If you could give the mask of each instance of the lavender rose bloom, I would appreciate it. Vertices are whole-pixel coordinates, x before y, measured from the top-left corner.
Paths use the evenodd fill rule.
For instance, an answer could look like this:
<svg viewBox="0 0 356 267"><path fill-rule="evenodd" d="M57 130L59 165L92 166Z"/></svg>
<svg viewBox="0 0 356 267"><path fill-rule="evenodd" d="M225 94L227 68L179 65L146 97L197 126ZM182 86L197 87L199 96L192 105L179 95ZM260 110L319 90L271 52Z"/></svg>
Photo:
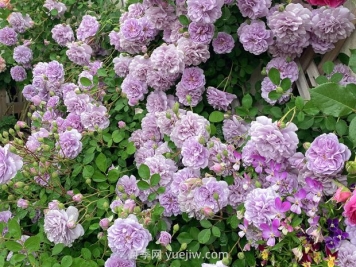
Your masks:
<svg viewBox="0 0 356 267"><path fill-rule="evenodd" d="M182 153L182 162L186 167L203 168L207 167L208 165L209 153L208 149L201 144L199 142L196 137L191 137L185 141L184 142L182 146L181 155Z"/></svg>
<svg viewBox="0 0 356 267"><path fill-rule="evenodd" d="M47 237L50 242L54 242L55 244L62 243L67 247L71 247L73 242L81 236L84 235L84 231L83 227L79 224L77 224L79 213L76 207L69 206L66 211L62 210L50 210L45 214L44 223L44 232L46 233Z"/></svg>
<svg viewBox="0 0 356 267"><path fill-rule="evenodd" d="M160 233L159 240L158 238L157 243L162 244L160 245L166 246L170 244L171 243L172 235L165 231L161 231Z"/></svg>
<svg viewBox="0 0 356 267"><path fill-rule="evenodd" d="M272 68L276 68L280 73L280 78L283 79L288 78L293 82L297 80L298 80L299 73L298 66L295 61L290 61L288 62L285 58L279 57L274 57L276 58L271 59L267 65L266 67L267 73Z"/></svg>
<svg viewBox="0 0 356 267"><path fill-rule="evenodd" d="M239 40L243 46L245 50L255 55L259 55L267 51L269 46L273 44L273 36L271 31L266 29L266 25L263 21L255 20L249 24L245 23L241 24L237 31L239 38Z"/></svg>
<svg viewBox="0 0 356 267"><path fill-rule="evenodd" d="M284 92L283 93L279 99L275 100L270 99L269 97L269 93L273 91L276 91L277 87L277 85L273 84L269 77L265 77L262 82L261 85L261 95L264 100L271 105L275 105L276 103L283 104L287 102L290 98L290 95L292 91L292 88L291 88Z"/></svg>
<svg viewBox="0 0 356 267"><path fill-rule="evenodd" d="M68 42L69 43L73 42L75 40L74 35L74 33L72 29L69 25L63 24L57 24L59 25L55 25L51 31L52 35L52 37L56 43L57 43L61 46L66 46Z"/></svg>
<svg viewBox="0 0 356 267"><path fill-rule="evenodd" d="M43 6L48 9L49 13L50 12L53 10L57 10L57 15L53 16L60 19L64 14L67 9L67 7L62 3L57 0L46 0Z"/></svg>
<svg viewBox="0 0 356 267"><path fill-rule="evenodd" d="M233 100L237 98L236 95L221 91L213 87L208 87L207 90L207 95L208 103L215 109L227 111L228 110L228 106L232 103Z"/></svg>
<svg viewBox="0 0 356 267"><path fill-rule="evenodd" d="M181 37L177 42L177 48L183 52L184 56L184 63L189 66L192 65L196 66L202 63L203 62L205 63L210 57L209 46L205 44L194 42L193 40L183 37Z"/></svg>
<svg viewBox="0 0 356 267"><path fill-rule="evenodd" d="M348 241L347 240L343 240L342 242L341 240L340 246L338 250L338 254L336 262L337 266L342 267L356 266L356 245L352 244Z"/></svg>
<svg viewBox="0 0 356 267"><path fill-rule="evenodd" d="M268 10L271 6L271 0L237 0L237 5L241 13L244 17L248 17L251 19L255 19L259 18L264 17L268 14Z"/></svg>
<svg viewBox="0 0 356 267"><path fill-rule="evenodd" d="M59 82L60 83L64 82L64 69L62 64L57 61L52 61L48 63L45 74L48 79L51 83Z"/></svg>
<svg viewBox="0 0 356 267"><path fill-rule="evenodd" d="M221 9L224 4L224 0L207 0L203 1L197 0L187 0L187 4L188 16L193 22L214 23L215 21L221 17L222 13Z"/></svg>
<svg viewBox="0 0 356 267"><path fill-rule="evenodd" d="M215 30L214 24L208 23L203 23L191 22L189 25L188 30L190 38L190 39L200 43L207 44L209 44L212 39L214 35L214 28Z"/></svg>
<svg viewBox="0 0 356 267"><path fill-rule="evenodd" d="M145 252L146 248L148 244L152 239L151 235L147 229L144 229L142 225L138 223L138 220L136 216L131 214L126 219L119 218L115 220L113 225L108 229L108 244L112 251L120 257L124 259L128 259L133 258L141 253Z"/></svg>
<svg viewBox="0 0 356 267"><path fill-rule="evenodd" d="M33 57L32 50L26 46L25 45L21 45L14 48L14 52L13 57L16 62L20 64L26 64L30 63Z"/></svg>
<svg viewBox="0 0 356 267"><path fill-rule="evenodd" d="M307 168L311 171L316 175L322 175L333 176L340 173L342 170L346 161L350 158L351 152L348 147L343 144L339 143L338 139L336 135L332 133L328 134L323 134L317 137L311 144L305 155L307 162Z"/></svg>
<svg viewBox="0 0 356 267"><path fill-rule="evenodd" d="M34 23L31 18L27 13L26 16L23 15L19 12L12 12L7 19L9 23L14 30L19 33L24 33L27 29L32 27L34 24Z"/></svg>
<svg viewBox="0 0 356 267"><path fill-rule="evenodd" d="M124 80L122 83L121 88L122 88L122 92L126 94L129 101L129 106L133 106L137 105L139 101L144 99L144 95L148 92L146 83L136 79L136 78L130 75L128 75Z"/></svg>
<svg viewBox="0 0 356 267"><path fill-rule="evenodd" d="M116 74L120 77L124 78L125 77L129 74L129 68L131 61L132 63L133 58L128 56L123 56L123 54L120 54L119 57L114 58L113 60L114 66L114 70Z"/></svg>
<svg viewBox="0 0 356 267"><path fill-rule="evenodd" d="M137 41L142 37L143 31L142 24L141 26L140 20L132 18L131 19L127 19L123 24L121 28L121 30L123 37L129 41L133 41L133 42Z"/></svg>
<svg viewBox="0 0 356 267"><path fill-rule="evenodd" d="M147 100L146 107L148 112L154 112L152 113L164 111L167 109L167 96L165 92L159 91L156 91L152 92L148 95Z"/></svg>
<svg viewBox="0 0 356 267"><path fill-rule="evenodd" d="M184 104L182 105L194 107L199 104L199 103L202 99L203 91L204 93L205 89L206 88L202 87L191 90L188 89L184 86L183 86L182 82L179 82L176 87L176 95L178 98L179 103Z"/></svg>
<svg viewBox="0 0 356 267"><path fill-rule="evenodd" d="M223 127L222 127L224 138L227 143L230 143L238 147L241 146L247 137L249 128L249 125L243 121L243 119L239 117L234 115L233 117L229 119L225 119L223 122Z"/></svg>
<svg viewBox="0 0 356 267"><path fill-rule="evenodd" d="M188 68L185 68L180 82L183 87L189 91L204 87L206 82L204 72L201 68L197 67L192 67Z"/></svg>
<svg viewBox="0 0 356 267"><path fill-rule="evenodd" d="M6 26L7 27L3 27L5 28L0 29L0 43L1 43L7 46L11 46L16 44L18 39L17 34L14 29L11 28Z"/></svg>
<svg viewBox="0 0 356 267"><path fill-rule="evenodd" d="M184 69L184 55L182 51L178 49L175 45L171 44L167 45L168 44L164 44L159 47L155 49L152 53L150 58L151 62L153 68L165 74L171 74L182 73Z"/></svg>
<svg viewBox="0 0 356 267"><path fill-rule="evenodd" d="M231 52L235 45L235 42L232 36L231 35L224 32L219 32L217 35L217 37L213 39L212 43L213 49L216 54L226 54Z"/></svg>
<svg viewBox="0 0 356 267"><path fill-rule="evenodd" d="M90 97L86 94L77 94L73 91L72 91L68 93L67 93L64 98L64 104L67 108L67 111L75 114L80 115L87 110L88 105L90 102Z"/></svg>
<svg viewBox="0 0 356 267"><path fill-rule="evenodd" d="M125 175L120 178L119 179L116 185L116 194L121 198L123 193L127 194L129 196L133 195L138 196L139 194L139 190L137 186L137 181L135 176L131 175L130 177L126 175Z"/></svg>
<svg viewBox="0 0 356 267"><path fill-rule="evenodd" d="M260 224L265 223L270 223L275 217L277 213L275 209L275 199L280 196L270 187L265 189L258 188L254 189L248 194L246 198L245 205L246 210L244 215L245 219L252 223L255 226L259 228Z"/></svg>
<svg viewBox="0 0 356 267"><path fill-rule="evenodd" d="M12 78L13 79L18 82L24 81L27 77L27 74L25 69L21 66L15 66L10 69L10 73Z"/></svg>
<svg viewBox="0 0 356 267"><path fill-rule="evenodd" d="M106 261L104 267L136 267L136 262L135 260L125 259L121 258L119 254L113 253Z"/></svg>
<svg viewBox="0 0 356 267"><path fill-rule="evenodd" d="M95 17L88 15L84 15L86 16L83 16L82 20L76 32L78 40L84 41L89 37L95 36L98 30L100 25Z"/></svg>
<svg viewBox="0 0 356 267"><path fill-rule="evenodd" d="M63 157L71 159L73 159L78 156L82 149L82 144L81 140L82 136L76 129L73 129L59 134L59 141L60 149L59 154Z"/></svg>
<svg viewBox="0 0 356 267"><path fill-rule="evenodd" d="M97 128L101 129L105 129L109 126L110 122L108 118L107 111L106 107L101 105L102 106L97 106L90 104L89 103L87 110L81 114L81 122L84 127L85 128L91 131L93 131L97 129Z"/></svg>
<svg viewBox="0 0 356 267"><path fill-rule="evenodd" d="M76 64L80 65L85 66L89 65L90 61L91 53L92 55L93 51L91 47L85 43L81 44L77 42L71 42L73 43L68 43L67 46L70 49L66 51L66 54L70 60Z"/></svg>
<svg viewBox="0 0 356 267"><path fill-rule="evenodd" d="M10 152L10 145L8 144L3 147L0 146L0 184L4 184L11 180L23 166L23 162L21 157Z"/></svg>
<svg viewBox="0 0 356 267"><path fill-rule="evenodd" d="M299 141L296 133L297 129L296 125L294 123L290 123L284 128L279 128L276 122L272 124L272 120L264 116L256 117L256 121L251 122L251 127L249 132L251 137L251 141L255 144L256 149L260 155L268 160L273 160L276 162L281 162L295 154Z"/></svg>

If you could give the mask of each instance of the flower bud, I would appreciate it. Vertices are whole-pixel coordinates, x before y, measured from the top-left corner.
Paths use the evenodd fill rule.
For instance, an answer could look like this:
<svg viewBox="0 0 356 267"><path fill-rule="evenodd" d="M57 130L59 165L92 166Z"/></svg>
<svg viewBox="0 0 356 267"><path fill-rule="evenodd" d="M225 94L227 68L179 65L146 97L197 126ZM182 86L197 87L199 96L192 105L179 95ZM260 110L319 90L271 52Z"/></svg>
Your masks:
<svg viewBox="0 0 356 267"><path fill-rule="evenodd" d="M29 201L24 199L19 199L17 202L17 207L24 209L28 208L29 204Z"/></svg>
<svg viewBox="0 0 356 267"><path fill-rule="evenodd" d="M97 235L98 240L102 239L105 235L104 234L103 232L99 232Z"/></svg>
<svg viewBox="0 0 356 267"><path fill-rule="evenodd" d="M204 137L202 135L199 139L199 143L203 145L207 142L206 141Z"/></svg>
<svg viewBox="0 0 356 267"><path fill-rule="evenodd" d="M110 222L108 218L103 218L105 219L101 219L99 223L100 227L104 230L107 230L109 228Z"/></svg>
<svg viewBox="0 0 356 267"><path fill-rule="evenodd" d="M214 193L213 196L215 200L219 200L219 194L218 193Z"/></svg>
<svg viewBox="0 0 356 267"><path fill-rule="evenodd" d="M8 198L9 201L13 201L15 198L15 196L13 195L9 195Z"/></svg>
<svg viewBox="0 0 356 267"><path fill-rule="evenodd" d="M31 188L27 185L26 185L23 190L25 191L25 192L29 190Z"/></svg>
<svg viewBox="0 0 356 267"><path fill-rule="evenodd" d="M349 174L356 174L356 161L350 161L346 162L346 169Z"/></svg>
<svg viewBox="0 0 356 267"><path fill-rule="evenodd" d="M10 128L9 131L10 135L15 136L15 132L14 129Z"/></svg>
<svg viewBox="0 0 356 267"><path fill-rule="evenodd" d="M240 259L244 259L245 258L244 253L245 252L239 252L238 255L239 260Z"/></svg>
<svg viewBox="0 0 356 267"><path fill-rule="evenodd" d="M266 76L267 74L267 72L266 67L264 67L261 72L261 75Z"/></svg>
<svg viewBox="0 0 356 267"><path fill-rule="evenodd" d="M72 195L72 200L75 202L80 203L82 201L83 195L79 193L80 194L77 194L73 196Z"/></svg>
<svg viewBox="0 0 356 267"><path fill-rule="evenodd" d="M58 208L60 209L64 209L64 204L62 203L58 203Z"/></svg>
<svg viewBox="0 0 356 267"><path fill-rule="evenodd" d="M280 94L283 94L284 91L282 87L279 86L276 88L276 92Z"/></svg>
<svg viewBox="0 0 356 267"><path fill-rule="evenodd" d="M65 193L68 195L72 197L74 196L74 194L73 190L69 190Z"/></svg>
<svg viewBox="0 0 356 267"><path fill-rule="evenodd" d="M141 208L138 206L137 205L134 209L134 213L136 213L136 214L141 212Z"/></svg>
<svg viewBox="0 0 356 267"><path fill-rule="evenodd" d="M167 119L171 119L171 114L168 112L166 112L166 117Z"/></svg>
<svg viewBox="0 0 356 267"><path fill-rule="evenodd" d="M305 148L306 150L309 149L309 148L311 144L310 142L307 142L303 143L304 150Z"/></svg>
<svg viewBox="0 0 356 267"><path fill-rule="evenodd" d="M16 182L14 185L15 188L21 188L25 185L24 182Z"/></svg>
<svg viewBox="0 0 356 267"><path fill-rule="evenodd" d="M107 201L103 203L103 207L104 209L108 209L109 207L109 203Z"/></svg>
<svg viewBox="0 0 356 267"><path fill-rule="evenodd" d="M255 182L255 187L257 188L261 188L262 186L260 182L258 181Z"/></svg>
<svg viewBox="0 0 356 267"><path fill-rule="evenodd" d="M186 98L187 101L189 105L190 105L192 101L192 97L189 95L187 95Z"/></svg>
<svg viewBox="0 0 356 267"><path fill-rule="evenodd" d="M173 234L174 234L179 231L179 227L180 228L178 224L175 224L173 227Z"/></svg>
<svg viewBox="0 0 356 267"><path fill-rule="evenodd" d="M90 185L91 183L91 179L87 178L89 179L86 179L85 183L86 181L86 184Z"/></svg>
<svg viewBox="0 0 356 267"><path fill-rule="evenodd" d="M119 121L118 123L118 127L121 129L125 127L126 127L126 123L123 121Z"/></svg>
<svg viewBox="0 0 356 267"><path fill-rule="evenodd" d="M1 134L6 138L10 137L9 136L8 132L6 131L5 131Z"/></svg>
<svg viewBox="0 0 356 267"><path fill-rule="evenodd" d="M187 247L187 243L182 243L179 251L182 251L186 249Z"/></svg>
<svg viewBox="0 0 356 267"><path fill-rule="evenodd" d="M179 103L177 102L175 102L172 109L175 114L178 114L179 110Z"/></svg>
<svg viewBox="0 0 356 267"><path fill-rule="evenodd" d="M339 187L336 192L332 198L334 200L338 203L342 202L346 202L351 196L352 194L350 190L348 188L344 187Z"/></svg>
<svg viewBox="0 0 356 267"><path fill-rule="evenodd" d="M3 184L1 187L1 188L3 191L7 191L8 187L6 184Z"/></svg>

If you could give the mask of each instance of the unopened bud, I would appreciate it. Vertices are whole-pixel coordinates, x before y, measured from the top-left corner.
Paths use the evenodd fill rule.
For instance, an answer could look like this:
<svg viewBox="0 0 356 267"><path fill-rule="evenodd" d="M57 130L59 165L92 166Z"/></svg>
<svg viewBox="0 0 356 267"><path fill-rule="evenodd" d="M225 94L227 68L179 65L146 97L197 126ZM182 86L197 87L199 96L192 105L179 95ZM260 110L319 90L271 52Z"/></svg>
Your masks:
<svg viewBox="0 0 356 267"><path fill-rule="evenodd" d="M257 181L255 183L255 187L257 188L261 188L262 187L261 182Z"/></svg>
<svg viewBox="0 0 356 267"><path fill-rule="evenodd" d="M16 148L12 146L10 146L10 150L12 153L16 153Z"/></svg>
<svg viewBox="0 0 356 267"><path fill-rule="evenodd" d="M187 246L187 243L182 243L179 251L181 251L186 250Z"/></svg>
<svg viewBox="0 0 356 267"><path fill-rule="evenodd" d="M85 180L86 184L91 184L91 179L87 178L89 179L86 179L86 182Z"/></svg>
<svg viewBox="0 0 356 267"><path fill-rule="evenodd" d="M99 240L103 238L105 237L103 236L105 236L103 232L99 232L97 235L97 237Z"/></svg>
<svg viewBox="0 0 356 267"><path fill-rule="evenodd" d="M174 102L176 103L174 104L172 109L175 114L178 114L179 110L179 103L178 102Z"/></svg>
<svg viewBox="0 0 356 267"><path fill-rule="evenodd" d="M16 182L14 185L15 188L21 188L25 185L24 182Z"/></svg>
<svg viewBox="0 0 356 267"><path fill-rule="evenodd" d="M105 219L101 219L99 223L100 227L104 230L107 230L109 228L110 222L108 218L103 218Z"/></svg>
<svg viewBox="0 0 356 267"><path fill-rule="evenodd" d="M226 257L222 259L222 263L227 266L231 264L231 259L230 259Z"/></svg>
<svg viewBox="0 0 356 267"><path fill-rule="evenodd" d="M73 196L72 195L72 200L75 202L80 203L82 201L83 195L79 193L80 194L77 194Z"/></svg>
<svg viewBox="0 0 356 267"><path fill-rule="evenodd" d="M168 112L166 112L166 117L167 119L171 119L171 114Z"/></svg>
<svg viewBox="0 0 356 267"><path fill-rule="evenodd" d="M199 143L203 145L207 142L206 141L204 137L202 135L199 139Z"/></svg>
<svg viewBox="0 0 356 267"><path fill-rule="evenodd" d="M58 208L60 209L64 209L64 204L62 203L58 203Z"/></svg>
<svg viewBox="0 0 356 267"><path fill-rule="evenodd" d="M178 224L175 224L173 227L173 234L174 234L179 231L180 228Z"/></svg>
<svg viewBox="0 0 356 267"><path fill-rule="evenodd" d="M303 145L304 149L308 150L311 144L310 142L307 142L303 143Z"/></svg>
<svg viewBox="0 0 356 267"><path fill-rule="evenodd" d="M261 72L261 75L266 76L267 74L267 72L266 67L264 67Z"/></svg>
<svg viewBox="0 0 356 267"><path fill-rule="evenodd" d="M213 196L215 200L218 200L219 198L219 194L218 193L214 193Z"/></svg>
<svg viewBox="0 0 356 267"><path fill-rule="evenodd" d="M13 201L15 198L15 196L13 195L9 195L8 198L9 201Z"/></svg>
<svg viewBox="0 0 356 267"><path fill-rule="evenodd" d="M108 209L109 207L109 203L107 201L103 203L103 207L104 209Z"/></svg>
<svg viewBox="0 0 356 267"><path fill-rule="evenodd" d="M244 253L245 252L239 252L238 255L239 260L240 259L244 259L245 258Z"/></svg>
<svg viewBox="0 0 356 267"><path fill-rule="evenodd" d="M356 161L350 161L346 162L346 169L349 174L356 174Z"/></svg>
<svg viewBox="0 0 356 267"><path fill-rule="evenodd" d="M276 89L276 92L280 94L282 94L284 92L282 87L278 86Z"/></svg>
<svg viewBox="0 0 356 267"><path fill-rule="evenodd" d="M140 213L141 212L141 208L138 206L137 205L134 209L134 213Z"/></svg>
<svg viewBox="0 0 356 267"><path fill-rule="evenodd" d="M15 134L15 133L14 129L10 128L9 131L9 132L13 137Z"/></svg>
<svg viewBox="0 0 356 267"><path fill-rule="evenodd" d="M188 96L187 94L186 99L189 105L191 105L192 99L192 98L189 94Z"/></svg>

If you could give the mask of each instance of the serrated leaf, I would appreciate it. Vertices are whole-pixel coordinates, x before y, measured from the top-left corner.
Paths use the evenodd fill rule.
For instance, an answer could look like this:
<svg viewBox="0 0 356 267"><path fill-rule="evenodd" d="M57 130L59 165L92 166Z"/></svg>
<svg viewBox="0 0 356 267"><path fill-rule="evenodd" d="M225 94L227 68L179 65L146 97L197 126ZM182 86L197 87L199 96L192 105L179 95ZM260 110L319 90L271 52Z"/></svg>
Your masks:
<svg viewBox="0 0 356 267"><path fill-rule="evenodd" d="M117 130L115 130L112 134L113 141L116 143L118 143L122 141L125 137L125 133L121 131Z"/></svg>
<svg viewBox="0 0 356 267"><path fill-rule="evenodd" d="M343 78L343 74L339 73L336 73L332 75L330 79L330 82L339 83Z"/></svg>
<svg viewBox="0 0 356 267"><path fill-rule="evenodd" d="M275 91L271 91L268 95L268 98L272 100L277 100L283 95L281 94L276 92L278 91L273 90Z"/></svg>
<svg viewBox="0 0 356 267"><path fill-rule="evenodd" d="M325 120L325 125L327 129L327 130L331 131L335 130L336 119L333 117L326 117Z"/></svg>
<svg viewBox="0 0 356 267"><path fill-rule="evenodd" d="M107 169L107 160L106 156L102 153L100 153L95 160L95 163L98 168L100 171L105 172Z"/></svg>
<svg viewBox="0 0 356 267"><path fill-rule="evenodd" d="M283 91L286 91L290 89L292 85L291 80L288 78L286 78L282 80L280 86L282 87Z"/></svg>
<svg viewBox="0 0 356 267"><path fill-rule="evenodd" d="M245 94L242 99L242 105L244 108L249 109L251 107L252 107L253 100L251 95L249 94Z"/></svg>
<svg viewBox="0 0 356 267"><path fill-rule="evenodd" d="M150 184L153 186L158 185L161 179L161 178L159 174L153 174L151 178L150 179Z"/></svg>
<svg viewBox="0 0 356 267"><path fill-rule="evenodd" d="M85 77L81 77L80 79L80 83L84 86L86 87L91 86L92 86L92 81L89 79Z"/></svg>
<svg viewBox="0 0 356 267"><path fill-rule="evenodd" d="M62 252L62 251L64 248L65 247L64 244L60 243L59 243L55 245L52 250L52 255L57 255Z"/></svg>
<svg viewBox="0 0 356 267"><path fill-rule="evenodd" d="M129 155L131 155L135 153L136 152L136 148L133 142L132 142L128 143L128 144L126 148L126 153Z"/></svg>
<svg viewBox="0 0 356 267"><path fill-rule="evenodd" d="M349 128L349 138L353 143L355 147L356 145L356 117L354 117L350 123Z"/></svg>
<svg viewBox="0 0 356 267"><path fill-rule="evenodd" d="M304 130L308 129L313 126L314 122L314 117L312 117L308 119L304 119L302 122L298 123L298 128Z"/></svg>
<svg viewBox="0 0 356 267"><path fill-rule="evenodd" d="M324 84L329 82L328 78L324 76L318 76L315 80L319 85Z"/></svg>
<svg viewBox="0 0 356 267"><path fill-rule="evenodd" d="M278 86L280 83L280 74L279 70L275 68L271 68L268 72L268 76L271 81L273 84Z"/></svg>
<svg viewBox="0 0 356 267"><path fill-rule="evenodd" d="M216 123L220 122L224 120L224 113L223 113L219 111L213 111L209 116L209 121L215 123Z"/></svg>
<svg viewBox="0 0 356 267"><path fill-rule="evenodd" d="M9 220L8 225L8 230L11 236L15 238L15 239L19 239L21 236L21 229L19 223L18 223L16 218L12 218L14 219Z"/></svg>
<svg viewBox="0 0 356 267"><path fill-rule="evenodd" d="M202 244L206 244L209 240L211 236L211 229L203 229L198 235L198 242Z"/></svg>
<svg viewBox="0 0 356 267"><path fill-rule="evenodd" d="M146 179L146 180L150 178L150 170L148 166L144 164L141 164L138 170L139 175L142 179Z"/></svg>
<svg viewBox="0 0 356 267"><path fill-rule="evenodd" d="M218 237L222 236L221 235L221 232L219 228L215 226L212 227L212 232L213 236Z"/></svg>
<svg viewBox="0 0 356 267"><path fill-rule="evenodd" d="M38 251L40 247L40 237L38 236L32 236L28 238L24 243L25 248L30 252Z"/></svg>
<svg viewBox="0 0 356 267"><path fill-rule="evenodd" d="M179 242L181 244L185 243L188 244L193 240L192 236L188 233L187 232L183 232L181 233L177 236L178 243Z"/></svg>
<svg viewBox="0 0 356 267"><path fill-rule="evenodd" d="M140 190L147 190L151 187L150 186L147 182L141 180L141 181L138 182L137 185Z"/></svg>
<svg viewBox="0 0 356 267"><path fill-rule="evenodd" d="M337 134L340 136L346 135L348 131L348 126L346 122L347 121L341 120L340 120L336 123L335 127Z"/></svg>
<svg viewBox="0 0 356 267"><path fill-rule="evenodd" d="M91 259L91 255L92 255L90 250L87 248L82 248L81 251L81 255L82 255L84 259L88 260Z"/></svg>
<svg viewBox="0 0 356 267"><path fill-rule="evenodd" d="M61 267L69 267L71 266L73 262L73 258L71 256L67 255L63 257L61 261Z"/></svg>
<svg viewBox="0 0 356 267"><path fill-rule="evenodd" d="M324 63L322 67L324 72L327 74L331 74L334 69L334 63L330 61L328 61Z"/></svg>
<svg viewBox="0 0 356 267"><path fill-rule="evenodd" d="M302 110L304 106L304 99L302 97L298 96L297 98L296 96L295 105L298 110Z"/></svg>
<svg viewBox="0 0 356 267"><path fill-rule="evenodd" d="M190 24L190 22L188 18L186 18L188 17L184 15L180 15L179 18L179 22L184 26L186 26Z"/></svg>
<svg viewBox="0 0 356 267"><path fill-rule="evenodd" d="M329 115L336 117L340 117L345 116L351 113L351 112L355 112L356 100L355 96L349 91L337 84L333 83L327 83L319 86L311 90L311 95L313 104L321 110L324 114Z"/></svg>
<svg viewBox="0 0 356 267"><path fill-rule="evenodd" d="M86 178L91 178L93 175L95 171L94 167L90 165L88 165L84 167L83 172L83 177Z"/></svg>
<svg viewBox="0 0 356 267"><path fill-rule="evenodd" d="M13 252L17 252L23 249L23 246L17 242L13 241L6 241L5 243L5 247L11 251Z"/></svg>
<svg viewBox="0 0 356 267"><path fill-rule="evenodd" d="M211 222L208 220L202 220L201 219L200 224L203 228L211 228L212 226Z"/></svg>

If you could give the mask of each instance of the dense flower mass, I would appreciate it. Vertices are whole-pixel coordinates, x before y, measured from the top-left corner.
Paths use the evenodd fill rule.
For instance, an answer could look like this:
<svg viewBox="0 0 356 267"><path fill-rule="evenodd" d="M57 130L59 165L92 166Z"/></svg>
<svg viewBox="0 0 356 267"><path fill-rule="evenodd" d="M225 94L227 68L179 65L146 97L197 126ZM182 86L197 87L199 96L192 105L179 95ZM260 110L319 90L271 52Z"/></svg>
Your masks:
<svg viewBox="0 0 356 267"><path fill-rule="evenodd" d="M0 146L0 184L4 184L11 180L11 179L15 177L16 173L22 168L23 164L21 157L17 155L10 152L10 145L6 145L3 147Z"/></svg>

